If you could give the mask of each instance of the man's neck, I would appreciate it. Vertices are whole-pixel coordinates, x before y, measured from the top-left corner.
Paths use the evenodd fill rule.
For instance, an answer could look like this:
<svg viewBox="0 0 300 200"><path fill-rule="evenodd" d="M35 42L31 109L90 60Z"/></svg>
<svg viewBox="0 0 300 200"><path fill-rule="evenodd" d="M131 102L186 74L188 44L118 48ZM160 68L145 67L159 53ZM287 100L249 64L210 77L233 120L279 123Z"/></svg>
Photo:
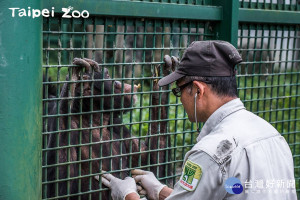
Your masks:
<svg viewBox="0 0 300 200"><path fill-rule="evenodd" d="M231 101L237 98L238 97L234 97L224 96L226 97L221 97L213 98L209 101L208 101L209 103L207 107L207 111L205 119L205 123L211 115L218 109L222 106L230 101Z"/></svg>

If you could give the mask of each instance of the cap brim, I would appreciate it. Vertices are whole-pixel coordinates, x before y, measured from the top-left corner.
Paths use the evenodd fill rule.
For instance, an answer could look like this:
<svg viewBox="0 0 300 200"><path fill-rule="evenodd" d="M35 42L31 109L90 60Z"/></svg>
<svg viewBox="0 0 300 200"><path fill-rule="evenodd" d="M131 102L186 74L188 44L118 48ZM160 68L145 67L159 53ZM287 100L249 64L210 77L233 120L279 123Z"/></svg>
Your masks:
<svg viewBox="0 0 300 200"><path fill-rule="evenodd" d="M185 76L184 74L181 74L175 71L176 72L173 72L167 76L162 78L162 79L159 80L158 85L160 86L164 86L172 83Z"/></svg>

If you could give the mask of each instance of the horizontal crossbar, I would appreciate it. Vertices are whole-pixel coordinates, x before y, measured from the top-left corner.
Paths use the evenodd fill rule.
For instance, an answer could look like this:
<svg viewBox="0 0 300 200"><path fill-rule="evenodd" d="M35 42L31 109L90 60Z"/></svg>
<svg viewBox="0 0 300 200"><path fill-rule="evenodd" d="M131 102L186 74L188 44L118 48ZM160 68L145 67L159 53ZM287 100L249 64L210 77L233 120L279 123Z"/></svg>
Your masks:
<svg viewBox="0 0 300 200"><path fill-rule="evenodd" d="M221 20L222 16L222 8L215 6L209 6L187 5L178 4L162 3L140 2L116 1L98 1L94 0L84 1L69 0L67 3L59 0L54 0L50 1L43 1L44 5L42 6L51 10L52 7L55 7L55 11L62 14L61 8L66 8L72 6L76 10L82 11L86 10L92 15L108 16L131 17L147 18L174 19L204 20L216 21Z"/></svg>
<svg viewBox="0 0 300 200"><path fill-rule="evenodd" d="M243 22L264 23L285 24L300 24L300 12L290 11L278 10L274 10L254 9L248 9L240 8L239 11L239 22Z"/></svg>

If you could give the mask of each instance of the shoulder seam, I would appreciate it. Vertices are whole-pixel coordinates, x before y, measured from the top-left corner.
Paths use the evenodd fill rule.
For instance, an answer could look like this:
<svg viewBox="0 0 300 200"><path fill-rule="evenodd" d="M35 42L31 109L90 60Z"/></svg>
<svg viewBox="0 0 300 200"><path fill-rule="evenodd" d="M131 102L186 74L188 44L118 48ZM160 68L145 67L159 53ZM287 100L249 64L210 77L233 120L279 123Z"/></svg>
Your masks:
<svg viewBox="0 0 300 200"><path fill-rule="evenodd" d="M245 148L249 146L250 145L263 140L269 139L275 137L281 136L281 134L277 132L277 135L275 135L264 137L259 138L255 139L257 140L251 141L248 143L246 143L245 146L244 144L242 148Z"/></svg>

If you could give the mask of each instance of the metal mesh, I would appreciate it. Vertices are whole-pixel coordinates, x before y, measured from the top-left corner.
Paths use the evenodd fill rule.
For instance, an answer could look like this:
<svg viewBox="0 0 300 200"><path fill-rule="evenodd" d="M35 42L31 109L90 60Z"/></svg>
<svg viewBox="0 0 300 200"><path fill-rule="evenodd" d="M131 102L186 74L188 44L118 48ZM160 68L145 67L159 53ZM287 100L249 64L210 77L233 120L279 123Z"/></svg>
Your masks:
<svg viewBox="0 0 300 200"><path fill-rule="evenodd" d="M241 9L242 8L260 9L277 10L295 11L299 11L300 9L300 5L299 0L239 0Z"/></svg>
<svg viewBox="0 0 300 200"><path fill-rule="evenodd" d="M129 174L131 168L142 168L153 171L162 182L172 185L180 175L181 165L185 154L195 142L195 126L189 122L181 104L173 95L169 95L170 87L158 88L157 80L168 73L162 66L163 56L167 54L181 57L182 52L188 44L195 40L201 40L212 39L211 22L186 21L115 18L104 18L96 17L85 20L63 20L59 18L45 19L43 28L44 42L43 46L44 64L44 110L43 121L44 125L43 136L43 199L56 199L60 197L73 197L81 199L106 199L111 196L101 186L101 181L95 186L95 176L101 174L103 170L113 172L115 176L123 177ZM91 58L99 63L101 68L107 67L110 77L105 81L110 81L112 89L118 80L122 85L121 94L117 94L113 90L107 107L107 96L103 91L99 92L93 86L99 83L103 89L108 86L102 80L84 79L84 70L71 64L74 57L84 57ZM66 80L66 76L72 77L73 72L79 69L77 82L78 94L71 91L75 85L73 80ZM138 91L125 92L125 88L129 85L133 88L135 84L140 84ZM68 86L66 96L61 95L64 85ZM91 91L87 95L86 85L91 85ZM100 139L94 139L97 129ZM134 107L134 94L138 98ZM77 105L77 110L72 109L73 105ZM116 97L121 101L115 102ZM64 106L66 111L61 111Z"/></svg>
<svg viewBox="0 0 300 200"><path fill-rule="evenodd" d="M148 0L132 0L130 1L135 1L150 2L154 2L167 3L184 4L201 5L212 5L212 1L210 0L156 0L152 1Z"/></svg>
<svg viewBox="0 0 300 200"><path fill-rule="evenodd" d="M250 24L240 24L239 29L239 34L238 47L244 61L238 67L238 76L237 76L239 96L245 104L246 108L271 123L285 138L291 149L294 159L296 186L299 193L300 175L300 122L300 103L299 98L300 94L299 71L299 61L300 33L299 26L270 25Z"/></svg>
<svg viewBox="0 0 300 200"><path fill-rule="evenodd" d="M300 10L300 4L298 0L239 0L240 6L240 8L262 9L275 10L298 11ZM132 0L130 1L145 2L149 2L166 3L181 4L202 5L214 5L212 0L207 0L151 0L153 1L147 0Z"/></svg>
<svg viewBox="0 0 300 200"><path fill-rule="evenodd" d="M172 186L180 175L182 162L185 154L196 142L195 124L190 123L179 100L170 94L170 87L159 88L156 81L171 71L163 67L163 56L167 54L181 58L184 49L193 41L215 39L217 35L215 27L219 22L184 20L150 19L146 18L97 17L91 16L87 19L44 18L43 29L43 70L44 74L43 125L43 199L58 199L62 197L80 199L110 199L107 188L102 188L101 180L97 183L95 176L101 175L104 169L119 177L130 175L130 169L139 168L150 170L163 182ZM238 92L247 109L267 120L285 137L290 146L294 159L297 190L299 195L300 173L300 145L299 60L300 38L299 25L274 25L251 23L240 23L238 33L238 48L244 60L237 68ZM288 1L246 1L240 1L240 8L283 10L292 11L299 10L299 3L294 0ZM103 72L99 76L93 67L88 74L83 67L72 64L74 57L93 59L98 62ZM212 1L155 1L161 3L212 5ZM109 77L105 77L104 68L108 70ZM136 91L134 87L139 84L140 88ZM120 81L119 89L114 87ZM104 90L110 87L110 93Z"/></svg>

